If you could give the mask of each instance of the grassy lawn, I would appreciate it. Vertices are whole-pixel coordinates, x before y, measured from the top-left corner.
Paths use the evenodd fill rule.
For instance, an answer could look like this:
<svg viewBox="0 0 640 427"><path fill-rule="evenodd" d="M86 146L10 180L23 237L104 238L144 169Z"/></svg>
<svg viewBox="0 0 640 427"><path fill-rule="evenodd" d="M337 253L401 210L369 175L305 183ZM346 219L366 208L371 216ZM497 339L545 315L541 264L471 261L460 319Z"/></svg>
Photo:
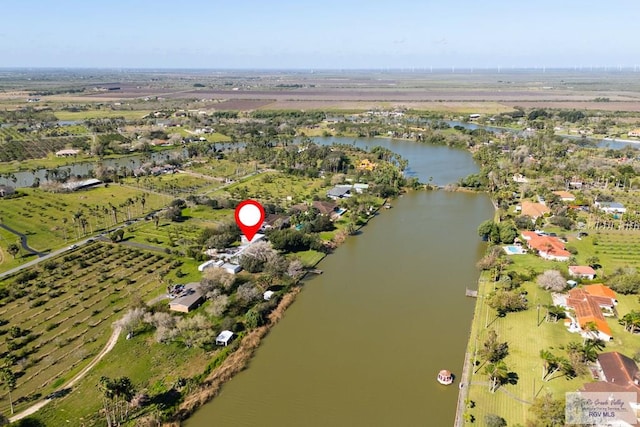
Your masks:
<svg viewBox="0 0 640 427"><path fill-rule="evenodd" d="M138 178L127 178L122 181L127 184L143 190L159 192L170 194L177 197L184 197L190 194L200 193L214 190L218 188L222 185L220 181L212 178L197 176L187 173L177 173L173 174L164 174L156 176L151 175Z"/></svg>
<svg viewBox="0 0 640 427"><path fill-rule="evenodd" d="M12 368L18 373L17 388L12 394L18 410L28 406L29 401L52 391L71 377L90 361L105 344L111 332L111 325L135 299L147 301L165 292L166 284L160 281L160 276L175 277L178 270L191 272L193 268L170 256L115 244L95 242L23 271L19 274L0 281L0 317L5 323L0 331L4 336L0 348L1 354L11 354L17 362ZM5 398L0 405L0 410L6 411L9 402ZM14 326L22 329L23 333L15 334L11 331Z"/></svg>
<svg viewBox="0 0 640 427"><path fill-rule="evenodd" d="M539 323L536 301L543 305L551 302L550 294L537 289L536 284L526 283L523 288L529 292L531 304L528 310L517 313L510 313L504 318L497 317L495 312L484 303L484 298L493 288L493 283L483 282L480 286L479 298L477 303L472 334L473 339L469 344L469 349L473 354L475 349L481 346L487 336L487 331L491 329L495 330L500 341L507 341L509 345L509 355L504 359L510 371L518 374L517 383L502 386L496 393L490 393L488 386L488 377L484 372L482 364L475 367L470 379L471 383L468 398L475 403L475 407L468 410L482 426L485 415L493 413L503 417L509 425L524 424L528 416L527 411L530 404L521 401L531 402L534 396L550 392L557 398L563 396L565 392L575 391L590 378L585 376L568 380L564 377L553 379L547 382L541 380L542 362L539 356L540 349L553 348L554 353L559 354L564 352L558 348L572 341L580 341L581 337L568 333L562 322L548 323L543 321L544 309L539 310L541 319Z"/></svg>
<svg viewBox="0 0 640 427"><path fill-rule="evenodd" d="M194 164L189 169L197 173L222 179L227 178L232 178L245 176L253 172L258 168L255 162L251 162L244 164L239 164L236 162L224 159L218 160L210 160L209 162L202 164Z"/></svg>
<svg viewBox="0 0 640 427"><path fill-rule="evenodd" d="M484 372L484 366L476 366L470 380L469 399L475 403L475 407L466 410L482 425L485 415L493 413L505 418L509 425L524 424L529 416L527 410L534 396L550 393L556 398L564 398L564 393L578 390L585 382L592 381L589 374L570 379L558 376L548 381L542 381L542 360L539 356L540 350L549 349L556 355L566 356L565 346L571 342L582 342L580 335L569 333L562 322L550 323L544 321L545 311L544 306L551 303L550 293L541 289L533 282L525 282L522 287L529 300L529 310L508 314L504 317L497 317L496 312L485 304L485 298L495 287L484 275L479 284L479 293L468 350L473 355L476 348L481 347L490 329L494 329L498 335L498 340L509 342L509 355L504 359L510 371L517 373L518 377L517 383L502 386L496 393L489 393L488 377ZM622 255L601 251L603 245L615 246L619 241L630 242L637 238L626 233L610 232L596 234L590 232L590 236L580 241L570 236L568 245L578 248L578 262L583 262L588 256L597 255L609 271L618 266L629 265ZM619 351L631 356L636 349L640 348L640 335L632 335L625 331L615 318L606 318L615 338L606 344L605 351ZM534 271L538 273L551 269L566 271L567 263L550 262L533 255L517 255L509 257L515 262L507 268L514 271ZM640 306L637 296L618 295L619 304L617 308L619 317ZM593 245L593 238L599 239L600 243ZM541 307L539 314L537 309L538 303ZM632 253L634 249L630 247L628 252Z"/></svg>
<svg viewBox="0 0 640 427"><path fill-rule="evenodd" d="M130 340L120 339L114 348L85 378L67 397L56 399L36 414L47 426L82 425L83 420L88 425L93 425L91 421L98 421L97 425L104 425L104 420L98 413L102 404L100 393L97 386L102 375L112 378L128 376L138 391L146 390L149 395L158 399L147 410L151 411L162 403L158 395L167 391L181 378L186 378L196 375L204 370L208 362L213 357L214 352L208 353L203 350L195 348L188 349L178 344L156 344L151 334L140 334Z"/></svg>
<svg viewBox="0 0 640 427"><path fill-rule="evenodd" d="M302 262L304 266L308 267L312 267L322 260L326 255L324 253L312 250L308 250L306 251L302 251L290 254L290 257L297 257Z"/></svg>

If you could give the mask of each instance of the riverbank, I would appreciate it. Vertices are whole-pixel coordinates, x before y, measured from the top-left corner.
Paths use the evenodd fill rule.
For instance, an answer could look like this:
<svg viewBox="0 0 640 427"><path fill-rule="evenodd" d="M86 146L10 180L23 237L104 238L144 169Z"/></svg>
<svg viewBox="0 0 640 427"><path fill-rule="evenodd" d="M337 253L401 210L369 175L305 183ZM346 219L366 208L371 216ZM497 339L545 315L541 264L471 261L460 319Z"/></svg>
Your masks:
<svg viewBox="0 0 640 427"><path fill-rule="evenodd" d="M481 317L484 313L482 308L489 309L484 307L484 301L486 297L486 289L489 279L487 273L481 273L478 282L477 296L467 345L465 355L462 374L459 383L459 389L454 427L462 427L470 416L465 412L471 404L468 398L469 390L471 385L475 367L477 344L478 338L480 331Z"/></svg>
<svg viewBox="0 0 640 427"><path fill-rule="evenodd" d="M197 390L187 395L179 407L172 421L162 425L166 427L178 427L198 409L216 397L225 383L229 381L246 368L262 341L273 327L283 318L287 309L294 301L303 288L303 280L309 275L315 273L311 272L326 256L312 266L309 266L306 274L281 300L278 305L268 316L268 323L253 330L241 338L238 348L228 354L218 366L213 366L213 370L202 382ZM366 222L355 229L355 231L361 230L373 218L379 213L380 209L388 203L389 199L385 198L369 217ZM332 250L336 248L343 243L347 236L341 233L342 238L333 241Z"/></svg>
<svg viewBox="0 0 640 427"><path fill-rule="evenodd" d="M180 405L173 421L162 424L166 427L177 427L200 407L211 400L219 393L222 386L245 368L262 341L272 327L276 325L283 317L286 310L294 301L302 289L302 285L297 285L283 297L278 305L268 316L269 323L253 330L243 337L237 349L233 352L205 378L198 389L187 396Z"/></svg>

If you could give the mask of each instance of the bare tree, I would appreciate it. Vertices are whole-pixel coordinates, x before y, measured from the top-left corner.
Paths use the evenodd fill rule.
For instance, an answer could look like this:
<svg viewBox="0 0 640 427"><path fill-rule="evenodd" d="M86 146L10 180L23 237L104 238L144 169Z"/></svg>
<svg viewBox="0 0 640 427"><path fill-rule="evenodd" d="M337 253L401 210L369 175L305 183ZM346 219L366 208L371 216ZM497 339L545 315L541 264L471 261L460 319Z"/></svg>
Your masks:
<svg viewBox="0 0 640 427"><path fill-rule="evenodd" d="M206 318L206 317L200 314L196 314L195 316L181 319L177 322L176 328L178 332L177 337L186 346L190 348L194 346L199 347L205 347L215 340L215 336L210 323Z"/></svg>
<svg viewBox="0 0 640 427"><path fill-rule="evenodd" d="M245 283L238 288L237 293L237 298L242 304L247 305L259 299L261 294L255 285L251 283Z"/></svg>
<svg viewBox="0 0 640 427"><path fill-rule="evenodd" d="M555 270L546 270L545 272L538 276L537 281L538 285L543 288L547 290L551 290L557 292L563 291L567 285L566 281L559 271Z"/></svg>
<svg viewBox="0 0 640 427"><path fill-rule="evenodd" d="M287 275L293 279L296 280L300 279L304 274L305 270L303 263L299 260L297 259L293 259L289 264L287 270Z"/></svg>
<svg viewBox="0 0 640 427"><path fill-rule="evenodd" d="M207 306L206 311L209 314L215 317L220 317L226 310L229 304L229 296L222 294L214 297L211 301L210 305Z"/></svg>
<svg viewBox="0 0 640 427"><path fill-rule="evenodd" d="M132 333L139 327L143 320L146 310L143 308L139 307L131 309L118 321L114 322L114 326L120 327L128 334Z"/></svg>
<svg viewBox="0 0 640 427"><path fill-rule="evenodd" d="M201 280L198 286L201 293L209 298L209 294L216 289L221 289L226 292L228 292L234 284L236 279L234 275L219 267L211 267L204 270L204 276Z"/></svg>

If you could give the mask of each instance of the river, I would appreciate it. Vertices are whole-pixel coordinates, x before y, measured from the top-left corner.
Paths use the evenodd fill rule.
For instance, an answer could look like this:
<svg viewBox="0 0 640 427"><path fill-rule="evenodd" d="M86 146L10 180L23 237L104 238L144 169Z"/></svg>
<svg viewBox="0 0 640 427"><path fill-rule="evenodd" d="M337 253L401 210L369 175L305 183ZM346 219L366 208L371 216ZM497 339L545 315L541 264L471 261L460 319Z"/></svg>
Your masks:
<svg viewBox="0 0 640 427"><path fill-rule="evenodd" d="M476 233L477 225L494 214L488 196L479 194L419 191L409 193L392 202L393 209L384 210L364 228L362 234L349 239L319 265L324 274L307 281L303 291L282 320L264 340L248 368L224 386L219 396L199 410L184 424L189 427L241 426L449 426L453 424L459 383L446 387L435 382L439 369L448 369L460 376L475 301L464 296L466 287L474 287L479 273L474 267L484 248ZM445 184L478 170L467 152L444 147L383 139L359 140L356 144L364 146L383 145L408 158L412 173L425 183L431 176L435 184ZM326 144L331 138L317 141Z"/></svg>

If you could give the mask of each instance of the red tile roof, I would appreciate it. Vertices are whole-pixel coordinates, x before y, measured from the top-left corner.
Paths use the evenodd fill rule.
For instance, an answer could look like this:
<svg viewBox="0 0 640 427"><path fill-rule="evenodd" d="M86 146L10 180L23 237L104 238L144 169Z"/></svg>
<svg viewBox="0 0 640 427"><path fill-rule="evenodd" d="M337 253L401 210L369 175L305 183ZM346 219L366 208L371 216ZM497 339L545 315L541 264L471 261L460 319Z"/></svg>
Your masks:
<svg viewBox="0 0 640 427"><path fill-rule="evenodd" d="M615 301L616 297L615 292L607 286L600 284L594 284L590 285L584 286L584 290L588 293L593 296L599 296L609 298Z"/></svg>
<svg viewBox="0 0 640 427"><path fill-rule="evenodd" d="M541 236L531 231L523 231L522 234L525 239L529 247L536 250L547 254L551 256L568 258L572 256L570 253L564 249L564 245L561 241L554 237L548 236Z"/></svg>
<svg viewBox="0 0 640 427"><path fill-rule="evenodd" d="M569 270L571 274L576 275L594 275L597 273L596 272L592 267L588 266L569 266Z"/></svg>
<svg viewBox="0 0 640 427"><path fill-rule="evenodd" d="M591 295L582 288L575 288L570 290L566 303L567 307L574 308L578 323L581 328L585 329L587 323L592 322L596 324L598 330L610 337L612 336L612 332L603 315L601 310L600 297L595 297Z"/></svg>

